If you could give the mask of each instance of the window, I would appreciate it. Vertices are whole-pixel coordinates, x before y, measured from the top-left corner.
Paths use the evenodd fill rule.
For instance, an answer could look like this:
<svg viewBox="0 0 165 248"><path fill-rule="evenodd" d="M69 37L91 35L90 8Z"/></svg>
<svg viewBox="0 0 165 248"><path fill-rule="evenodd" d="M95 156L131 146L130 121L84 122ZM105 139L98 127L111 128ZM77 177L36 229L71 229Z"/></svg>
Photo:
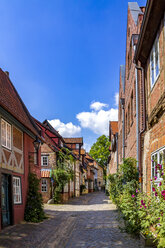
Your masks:
<svg viewBox="0 0 165 248"><path fill-rule="evenodd" d="M22 203L21 188L21 181L20 177L13 177L13 192L14 200L14 204L20 204Z"/></svg>
<svg viewBox="0 0 165 248"><path fill-rule="evenodd" d="M42 154L41 159L41 165L44 166L48 166L48 156L43 156Z"/></svg>
<svg viewBox="0 0 165 248"><path fill-rule="evenodd" d="M162 148L156 152L152 154L151 159L151 179L155 176L158 178L155 181L156 184L158 185L161 180L161 175L160 175L158 171L157 173L156 166L157 164L161 164L163 167L165 163L165 147L163 148Z"/></svg>
<svg viewBox="0 0 165 248"><path fill-rule="evenodd" d="M76 144L76 149L79 149L79 144Z"/></svg>
<svg viewBox="0 0 165 248"><path fill-rule="evenodd" d="M130 130L130 103L128 106L128 134Z"/></svg>
<svg viewBox="0 0 165 248"><path fill-rule="evenodd" d="M38 165L38 149L36 148L34 148L34 164L37 165Z"/></svg>
<svg viewBox="0 0 165 248"><path fill-rule="evenodd" d="M11 149L11 125L5 121L6 120L1 119L1 140L2 146L7 147L5 148Z"/></svg>
<svg viewBox="0 0 165 248"><path fill-rule="evenodd" d="M153 47L151 51L150 58L150 74L151 90L154 85L158 77L160 71L159 64L159 42L158 37L157 37L154 43Z"/></svg>
<svg viewBox="0 0 165 248"><path fill-rule="evenodd" d="M42 183L41 190L43 192L47 192L47 180L46 179L42 179Z"/></svg>
<svg viewBox="0 0 165 248"><path fill-rule="evenodd" d="M126 114L125 127L125 136L127 139L127 114Z"/></svg>
<svg viewBox="0 0 165 248"><path fill-rule="evenodd" d="M131 125L133 122L133 93L132 91L131 98Z"/></svg>

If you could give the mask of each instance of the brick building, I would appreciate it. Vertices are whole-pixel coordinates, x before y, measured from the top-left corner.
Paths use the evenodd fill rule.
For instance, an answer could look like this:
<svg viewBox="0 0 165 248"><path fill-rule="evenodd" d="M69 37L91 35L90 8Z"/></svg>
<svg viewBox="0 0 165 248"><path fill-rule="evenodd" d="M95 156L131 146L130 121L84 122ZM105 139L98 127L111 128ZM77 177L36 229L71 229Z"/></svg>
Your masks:
<svg viewBox="0 0 165 248"><path fill-rule="evenodd" d="M46 120L42 123L41 124L38 120L34 120L40 129L44 137L45 141L42 145L41 148L41 191L45 204L49 200L53 198L53 186L55 182L54 182L52 177L51 176L53 170L57 168L58 164L57 165L58 160L59 152L61 152L65 154L65 150L64 148L70 149L66 144L64 138L52 127L50 123ZM73 157L75 160L71 162L72 161L64 161L71 164L68 164L70 165L74 173L74 177L73 181L71 180L64 186L63 191L61 195L62 199L60 199L64 202L68 201L69 198L75 196L79 196L78 192L79 190L76 184L77 178L77 165L78 167L77 159L79 162L79 160L75 154L71 151L70 152L70 153ZM79 181L79 176L78 179Z"/></svg>
<svg viewBox="0 0 165 248"><path fill-rule="evenodd" d="M0 207L0 229L12 224L16 224L23 220L28 189L28 177L29 171L35 172L40 179L41 160L40 162L40 133L28 111L9 78L9 74L4 72L0 68L0 138Z"/></svg>
<svg viewBox="0 0 165 248"><path fill-rule="evenodd" d="M142 92L138 93L143 97L142 111L139 112L140 118L139 136L140 141L139 154L139 159L142 177L143 179L142 183L144 191L149 192L151 189L150 179L154 176L156 176L156 172L155 168L156 164L154 161L161 163L165 162L165 0L153 0L147 2L145 15L143 21L139 38L136 49L135 58L136 65L140 67L137 71L137 82L140 88L142 84ZM157 175L157 183L159 183L161 179L159 175Z"/></svg>
<svg viewBox="0 0 165 248"><path fill-rule="evenodd" d="M128 5L127 27L126 48L125 74L125 157L132 157L137 158L137 129L136 100L136 93L135 72L135 65L133 62L136 44L138 39L139 32L140 30L141 20L143 17L143 11L142 13L143 8L141 9L136 2L129 2Z"/></svg>
<svg viewBox="0 0 165 248"><path fill-rule="evenodd" d="M136 81L135 66L134 61L134 57L136 46L138 39L143 18L145 9L144 7L139 7L136 2L128 2L127 24L126 47L125 66L120 66L120 77L119 98L119 102L118 125L119 130L118 145L118 158L119 164L122 163L123 158L132 157L138 160L139 134L139 114L142 109L142 100L137 93L142 91L139 84L137 87Z"/></svg>

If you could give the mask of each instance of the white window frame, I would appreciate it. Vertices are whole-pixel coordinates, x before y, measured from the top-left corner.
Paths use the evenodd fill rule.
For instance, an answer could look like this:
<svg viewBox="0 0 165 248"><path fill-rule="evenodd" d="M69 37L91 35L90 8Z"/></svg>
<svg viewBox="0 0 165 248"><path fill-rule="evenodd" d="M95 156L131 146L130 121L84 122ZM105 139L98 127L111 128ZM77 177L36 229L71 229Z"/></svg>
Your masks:
<svg viewBox="0 0 165 248"><path fill-rule="evenodd" d="M158 179L154 180L155 183L158 187L161 180L162 182L162 179L159 173L158 172L156 176L156 173L155 168L156 164L162 164L163 161L160 160L162 159L161 156L164 152L164 160L165 158L165 146L156 151L151 154L151 180L155 179L154 178L155 175L157 178ZM153 159L154 161L156 157L157 158L157 162L153 162ZM151 192L152 190L152 182L151 184ZM164 162L165 164L165 161ZM163 165L162 166L163 168Z"/></svg>
<svg viewBox="0 0 165 248"><path fill-rule="evenodd" d="M159 47L159 39L158 34L154 42L150 55L150 81L151 91L156 82L160 74L160 54L159 50L160 52ZM156 62L155 49L157 43L158 49L158 68L159 70L157 76L156 73ZM151 58L153 54L153 66L154 78L152 82L152 62Z"/></svg>
<svg viewBox="0 0 165 248"><path fill-rule="evenodd" d="M41 166L48 166L49 162L48 157L48 155L41 155ZM44 158L48 159L47 160L47 164L44 164Z"/></svg>
<svg viewBox="0 0 165 248"><path fill-rule="evenodd" d="M76 149L79 149L79 144L76 144Z"/></svg>
<svg viewBox="0 0 165 248"><path fill-rule="evenodd" d="M11 137L12 139L11 134L11 126L8 122L1 118L1 142L2 146L10 150L11 150ZM2 124L3 122L5 125L5 144L3 143L2 136L3 131ZM9 129L9 136L8 133L8 127Z"/></svg>
<svg viewBox="0 0 165 248"><path fill-rule="evenodd" d="M13 192L14 204L22 204L22 199L21 184L21 178L19 177L15 177L14 175L13 180Z"/></svg>
<svg viewBox="0 0 165 248"><path fill-rule="evenodd" d="M47 181L47 179L43 178L45 179L41 179L41 192L47 192L48 188ZM45 190L43 188L44 186ZM46 182L43 182L44 181Z"/></svg>
<svg viewBox="0 0 165 248"><path fill-rule="evenodd" d="M165 11L164 13L164 40L165 38Z"/></svg>

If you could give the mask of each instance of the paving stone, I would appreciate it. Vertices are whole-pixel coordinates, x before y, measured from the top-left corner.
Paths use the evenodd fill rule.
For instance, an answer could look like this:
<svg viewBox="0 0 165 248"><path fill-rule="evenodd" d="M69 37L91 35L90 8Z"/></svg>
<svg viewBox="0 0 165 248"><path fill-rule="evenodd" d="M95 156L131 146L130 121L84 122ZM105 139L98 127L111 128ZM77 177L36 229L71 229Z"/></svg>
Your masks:
<svg viewBox="0 0 165 248"><path fill-rule="evenodd" d="M140 242L138 239L134 239L129 235L120 231L119 226L123 225L117 221L118 213L115 205L110 202L103 192L97 192L81 196L78 198L71 199L68 204L51 205L45 205L45 211L49 216L50 218L39 224L27 223L21 224L4 229L0 234L0 248L15 248L19 247L30 248L103 248L141 248Z"/></svg>

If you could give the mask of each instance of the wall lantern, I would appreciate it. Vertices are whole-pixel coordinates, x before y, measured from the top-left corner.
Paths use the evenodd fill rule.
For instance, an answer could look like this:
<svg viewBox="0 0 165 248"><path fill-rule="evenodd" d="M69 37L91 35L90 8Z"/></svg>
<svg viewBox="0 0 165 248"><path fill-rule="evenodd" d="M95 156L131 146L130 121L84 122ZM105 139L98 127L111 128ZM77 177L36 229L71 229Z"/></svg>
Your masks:
<svg viewBox="0 0 165 248"><path fill-rule="evenodd" d="M37 139L39 138L37 136L36 139L33 143L36 150L39 150L41 144L41 140Z"/></svg>

